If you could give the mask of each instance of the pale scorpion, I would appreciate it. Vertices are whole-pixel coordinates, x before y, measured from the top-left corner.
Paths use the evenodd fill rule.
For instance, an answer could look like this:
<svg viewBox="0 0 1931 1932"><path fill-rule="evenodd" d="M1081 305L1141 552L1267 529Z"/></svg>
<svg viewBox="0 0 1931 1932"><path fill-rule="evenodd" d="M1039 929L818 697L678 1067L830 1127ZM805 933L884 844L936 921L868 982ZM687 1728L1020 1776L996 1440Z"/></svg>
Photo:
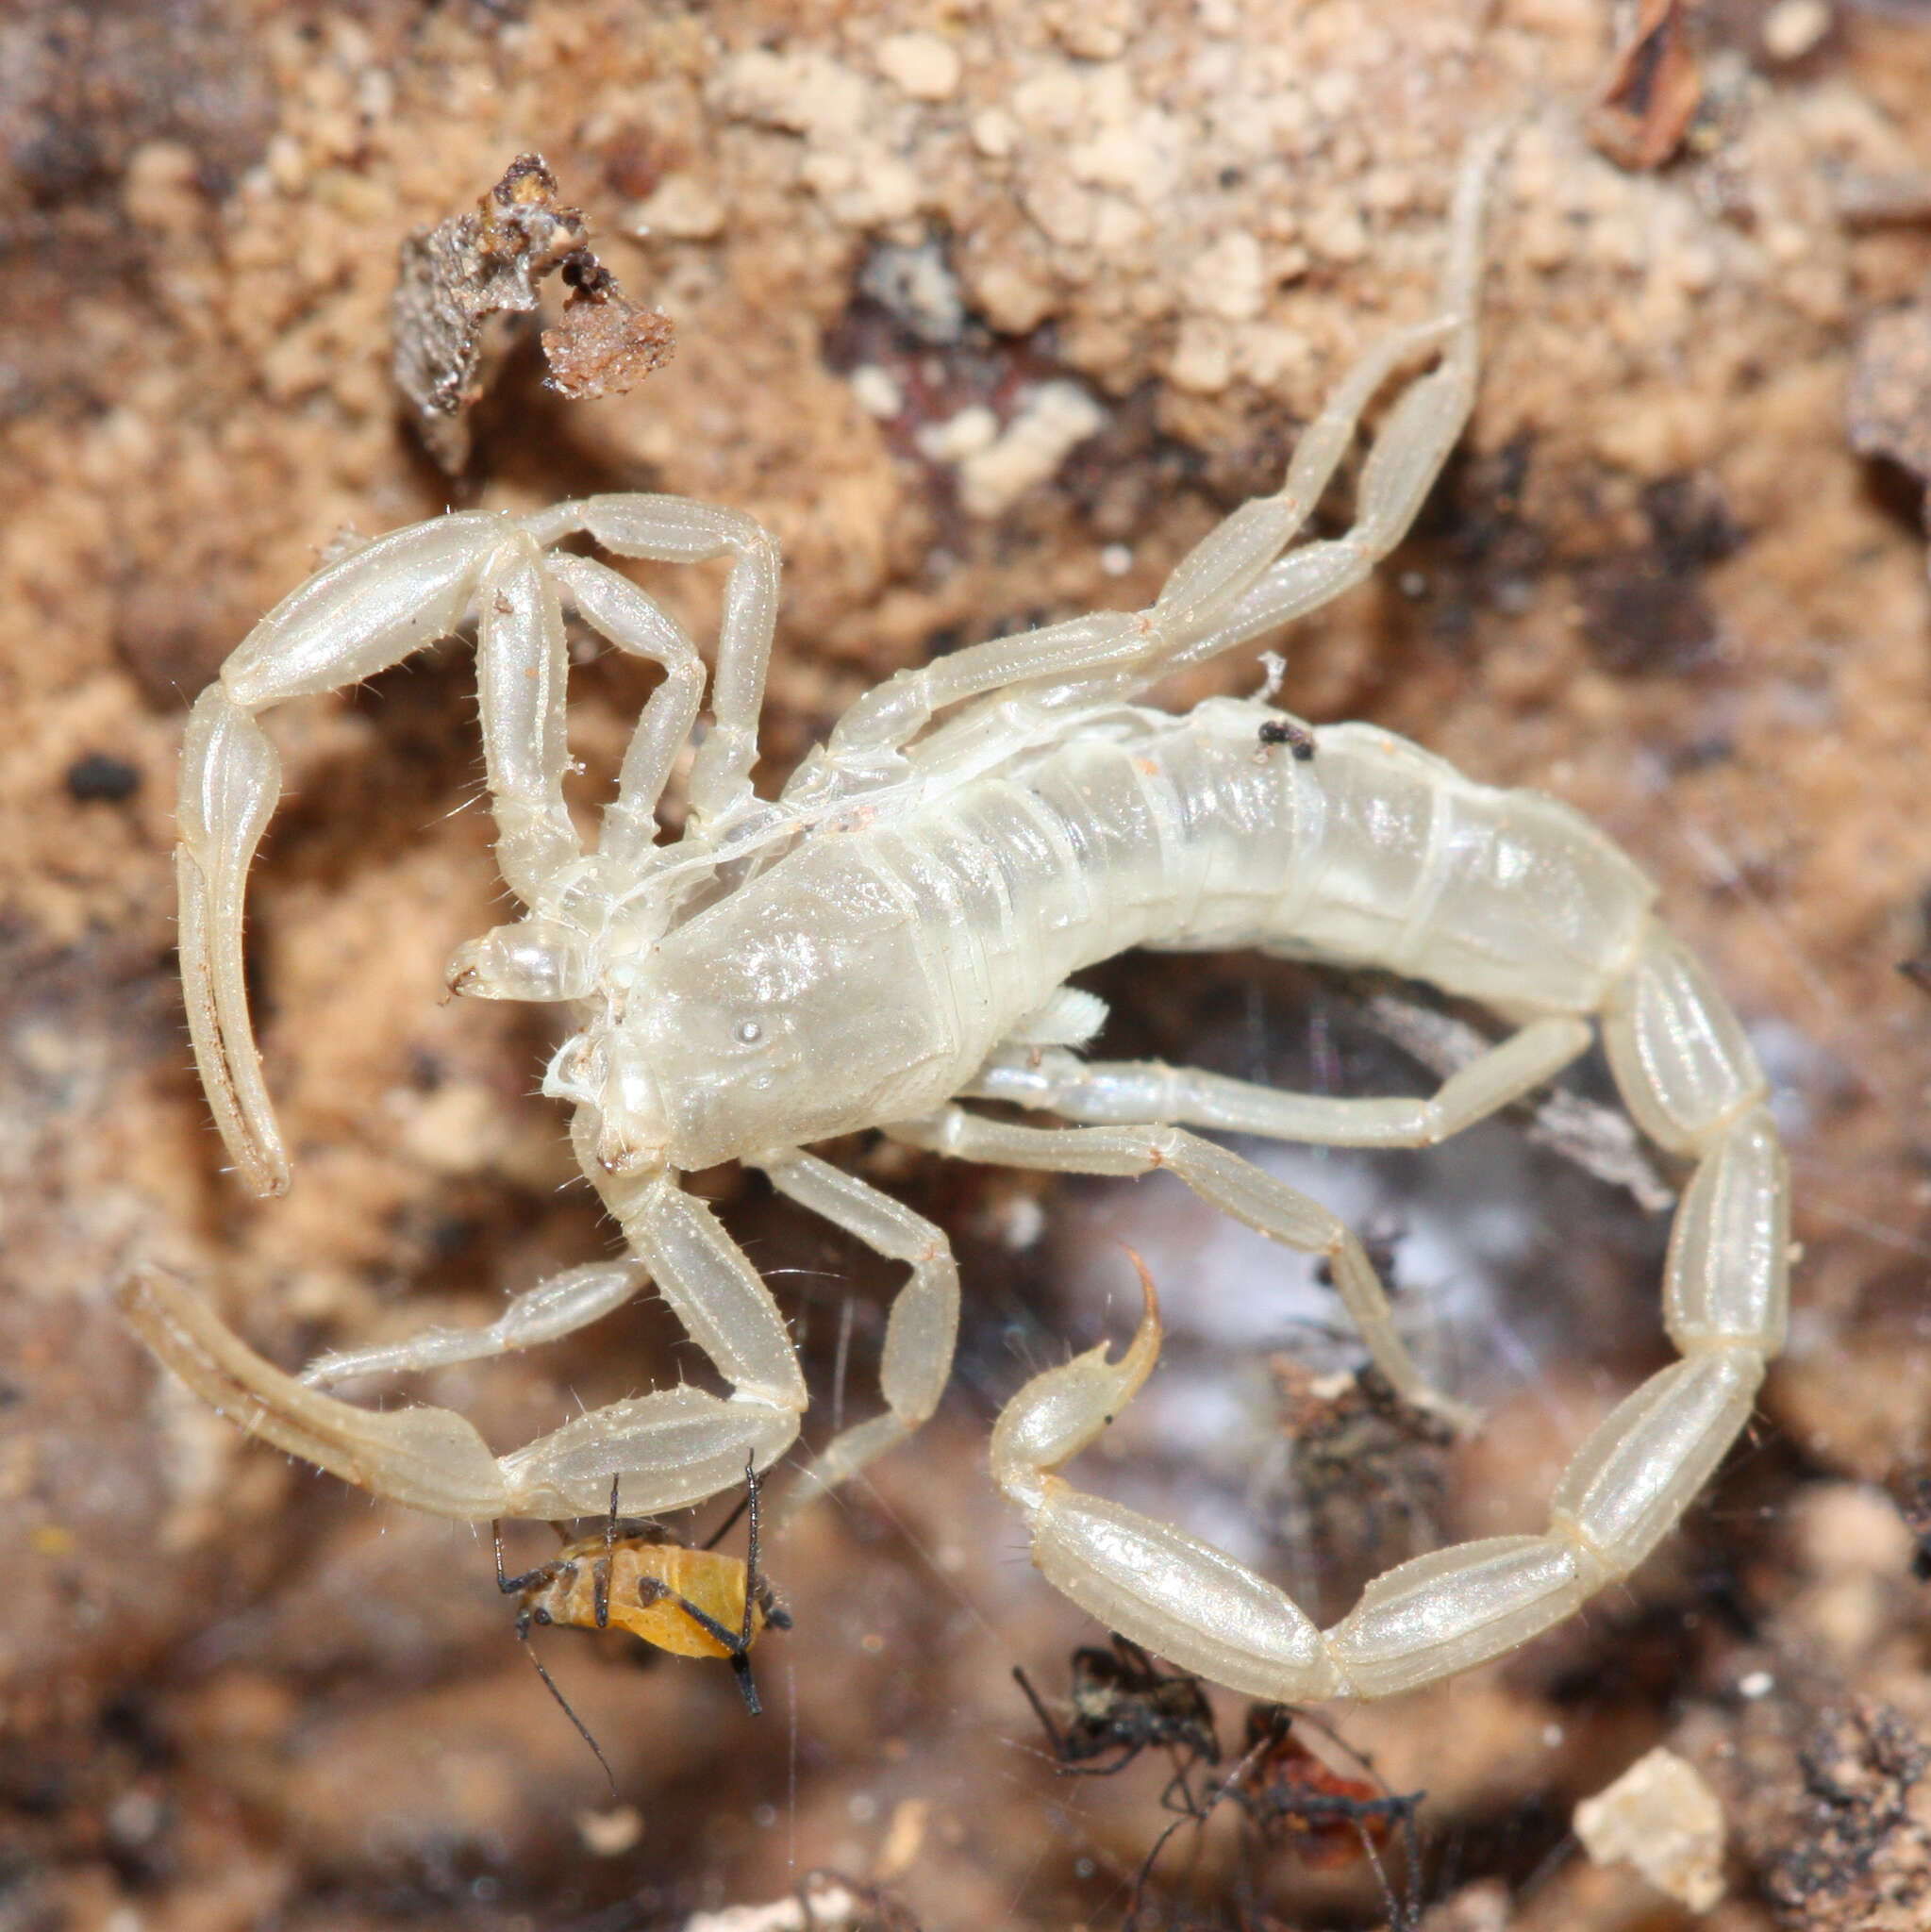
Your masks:
<svg viewBox="0 0 1931 1932"><path fill-rule="evenodd" d="M1056 1472L1099 1434L1154 1369L1161 1333L1154 1296L1120 1361L1102 1345L1034 1376L1004 1409L990 1441L993 1478L1028 1521L1038 1568L1101 1624L1190 1673L1275 1703L1390 1694L1453 1674L1527 1641L1637 1566L1673 1526L1740 1433L1787 1323L1788 1171L1756 1057L1707 974L1653 915L1656 888L1573 809L1534 791L1491 790L1372 724L1301 725L1261 699L1211 698L1182 716L1133 702L1158 679L1243 645L1357 586L1407 532L1473 408L1487 142L1461 167L1435 313L1368 350L1298 441L1282 490L1236 509L1178 563L1150 609L1101 612L962 649L861 695L772 801L749 782L779 591L776 543L746 515L665 495L599 495L528 514L456 512L395 532L324 567L256 625L191 711L178 818L181 958L195 1053L225 1143L257 1193L282 1192L289 1172L249 1024L241 949L244 878L280 783L261 711L375 675L475 617L481 725L501 873L528 915L458 949L448 980L458 994L566 1004L574 1028L549 1063L542 1091L574 1107L574 1151L624 1235L628 1257L573 1268L518 1296L492 1325L324 1357L292 1380L244 1347L199 1296L151 1272L122 1291L134 1326L190 1384L253 1432L387 1498L453 1519L574 1517L615 1507L642 1515L703 1502L791 1448L807 1396L782 1314L763 1279L681 1175L733 1159L910 1273L891 1307L879 1370L885 1412L837 1433L814 1466L824 1486L851 1478L934 1413L955 1349L958 1273L938 1226L802 1147L861 1129L958 1158L1086 1175L1171 1171L1204 1199L1290 1248L1321 1254L1374 1363L1404 1397L1457 1414L1419 1374L1359 1241L1318 1203L1192 1129L1350 1147L1426 1147L1527 1094L1582 1054L1599 1019L1610 1067L1638 1125L1692 1168L1666 1259L1665 1328L1682 1357L1631 1393L1583 1442L1557 1486L1546 1532L1479 1541L1401 1563L1323 1632L1276 1585L1183 1530L1077 1490ZM1490 1008L1516 1029L1423 1099L1305 1096L1182 1068L1084 1058L1106 1008L1068 975L1126 948L1242 949L1408 975ZM372 1412L310 1385L491 1356L568 1334L635 1297L653 1282L731 1392L681 1386L610 1404L499 1458L462 1416L434 1407ZM611 645L661 666L589 853L565 806L565 602ZM698 715L706 672L689 635L625 576L556 545L578 532L619 556L670 564L729 558L705 734L694 751L682 836L660 844L656 808ZM1353 526L1290 549L1385 382L1427 355L1387 410L1360 471ZM974 1110L975 1100L1058 1117L1033 1126Z"/></svg>

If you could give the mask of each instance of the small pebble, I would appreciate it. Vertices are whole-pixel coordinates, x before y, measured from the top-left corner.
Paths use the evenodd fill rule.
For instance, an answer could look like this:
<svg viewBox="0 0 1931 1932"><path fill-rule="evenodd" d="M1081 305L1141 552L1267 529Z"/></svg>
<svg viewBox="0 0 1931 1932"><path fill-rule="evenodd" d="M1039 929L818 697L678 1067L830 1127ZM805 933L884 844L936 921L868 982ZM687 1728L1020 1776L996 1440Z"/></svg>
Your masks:
<svg viewBox="0 0 1931 1932"><path fill-rule="evenodd" d="M1761 44L1772 58L1783 62L1796 61L1811 52L1822 42L1833 25L1832 11L1825 0L1780 0L1764 18L1760 30Z"/></svg>

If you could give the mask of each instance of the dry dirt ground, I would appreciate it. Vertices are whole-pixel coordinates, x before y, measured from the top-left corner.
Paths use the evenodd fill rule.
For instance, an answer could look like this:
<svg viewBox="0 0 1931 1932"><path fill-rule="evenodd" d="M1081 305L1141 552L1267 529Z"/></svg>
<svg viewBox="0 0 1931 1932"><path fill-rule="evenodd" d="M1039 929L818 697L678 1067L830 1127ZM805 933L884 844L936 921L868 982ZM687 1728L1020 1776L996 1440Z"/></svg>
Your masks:
<svg viewBox="0 0 1931 1932"><path fill-rule="evenodd" d="M1923 1807L1931 1598L1887 1487L1931 1458L1930 1001L1895 969L1928 947L1931 607L1914 484L1850 451L1843 395L1865 325L1931 296L1931 228L1908 187L1931 163L1931 26L1922 8L1708 4L1691 22L1704 89L1681 154L1655 174L1623 172L1587 140L1622 14L1600 0L797 0L14 3L0 14L0 688L10 724L0 768L0 1928L652 1927L782 1894L810 1867L841 1872L877 1924L1118 1926L1159 1830L1161 1768L1059 1781L1009 1670L1063 1694L1069 1650L1099 1635L1039 1581L982 1471L988 1419L1033 1367L1124 1327L1124 1239L1146 1251L1177 1314L1167 1370L1092 1480L1230 1537L1331 1613L1361 1573L1442 1538L1533 1523L1566 1446L1663 1355L1655 1307L1663 1223L1501 1124L1440 1158L1307 1163L1316 1185L1381 1237L1410 1320L1492 1424L1455 1455L1366 1432L1339 1458L1289 1453L1293 1346L1342 1351L1270 1296L1270 1269L1167 1185L1051 1188L841 1148L956 1234L969 1288L960 1374L925 1437L768 1552L797 1626L758 1652L769 1714L748 1719L724 1671L554 1632L544 1653L617 1768L622 1807L514 1645L483 1539L367 1499L238 1436L159 1374L117 1324L108 1290L136 1259L184 1272L275 1360L460 1319L607 1241L533 1077L551 1037L541 1010L436 1001L448 951L501 916L478 794L470 667L460 647L273 719L290 791L255 877L250 930L265 1055L297 1162L294 1191L262 1206L227 1178L187 1057L172 952L171 787L186 703L344 525L374 534L458 503L520 508L591 490L662 489L747 509L782 538L788 580L766 728L774 775L879 675L999 629L1149 597L1186 545L1268 479L1360 342L1425 310L1448 181L1469 129L1518 124L1493 198L1481 401L1420 529L1388 570L1290 638L1284 701L1310 718L1372 717L1491 779L1573 800L1637 856L1752 1029L1791 1138L1803 1256L1791 1350L1712 1495L1634 1580L1521 1656L1430 1692L1332 1717L1420 1807L1423 1871L1390 1874L1438 1926L1664 1932L1687 1916L1627 1872L1590 1868L1566 1837L1573 1804L1668 1739L1723 1802L1731 1897L1706 1922L1724 1932L1931 1925ZM387 307L404 234L463 209L523 150L544 154L627 290L674 316L676 358L628 398L565 405L519 350L478 413L472 468L451 484L424 458L390 386ZM1119 1048L1351 1091L1422 1082L1340 988L1244 962L1126 963L1100 975ZM1137 1904L1142 1925L1360 1927L1389 1915L1361 1859L1324 1871L1223 1808L1176 1835ZM864 1404L891 1274L737 1175L705 1179L793 1316L820 1399ZM424 1378L504 1446L677 1372L676 1336L648 1306L533 1357ZM585 650L571 713L587 800L608 779L649 674ZM713 572L659 574L691 624L715 615ZM1871 181L1903 186L1875 224L1845 216Z"/></svg>

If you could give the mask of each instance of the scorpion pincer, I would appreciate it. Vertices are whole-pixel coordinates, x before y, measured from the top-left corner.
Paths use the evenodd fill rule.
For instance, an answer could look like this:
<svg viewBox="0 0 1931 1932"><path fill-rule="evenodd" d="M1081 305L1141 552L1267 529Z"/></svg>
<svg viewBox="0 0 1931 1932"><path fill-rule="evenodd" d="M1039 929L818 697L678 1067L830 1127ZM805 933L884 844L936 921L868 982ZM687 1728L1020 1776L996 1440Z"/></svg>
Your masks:
<svg viewBox="0 0 1931 1932"><path fill-rule="evenodd" d="M178 816L182 963L195 1051L222 1133L248 1184L276 1194L289 1174L249 1024L241 958L243 880L280 781L258 714L283 701L357 683L475 618L482 730L501 873L528 913L458 950L449 985L468 996L565 1003L575 1028L550 1063L543 1090L574 1107L574 1150L625 1239L625 1257L570 1269L519 1296L493 1324L320 1358L297 1380L263 1362L180 1284L147 1271L122 1291L131 1322L166 1363L247 1428L374 1492L447 1518L572 1517L616 1507L645 1514L702 1502L791 1448L807 1396L771 1291L682 1174L734 1159L907 1271L882 1344L883 1412L834 1436L813 1466L818 1487L841 1483L916 1431L941 1398L955 1344L958 1273L940 1228L804 1147L862 1129L962 1159L1090 1175L1169 1170L1204 1199L1288 1247L1323 1255L1373 1360L1403 1395L1455 1416L1413 1365L1360 1241L1326 1208L1194 1130L1366 1148L1434 1144L1549 1081L1601 1031L1624 1103L1643 1131L1691 1166L1666 1261L1665 1326L1681 1357L1628 1395L1574 1453L1542 1533L1480 1541L1400 1564L1325 1632L1273 1584L1185 1531L1076 1490L1057 1473L1141 1386L1160 1347L1154 1297L1121 1360L1101 1346L1031 1379L996 1424L991 1472L1029 1522L1038 1567L1099 1622L1189 1672L1276 1703L1399 1692L1508 1651L1635 1568L1676 1522L1740 1430L1787 1322L1788 1175L1762 1074L1738 1021L1701 966L1654 917L1655 888L1575 811L1533 791L1493 790L1368 724L1306 727L1258 700L1210 699L1182 716L1134 702L1159 678L1245 645L1356 586L1405 534L1469 415L1476 381L1481 209L1495 141L1462 164L1435 313L1370 348L1300 440L1282 490L1239 508L1184 558L1148 610L1100 613L983 643L894 676L856 701L773 801L749 784L779 588L775 543L744 515L666 495L599 495L530 514L453 513L396 532L325 567L257 625L192 709ZM1243 949L1409 975L1491 1008L1515 1029L1423 1100L1297 1095L1201 1072L1086 1058L1106 1009L1068 976L1125 948ZM653 1283L730 1389L681 1386L610 1404L499 1459L463 1417L433 1407L372 1412L314 1385L496 1355L571 1333ZM565 808L565 604L613 646L661 665L591 851ZM729 558L708 706L681 837L660 841L656 808L704 698L705 669L689 635L626 577L555 544L579 531L617 556L672 563ZM1291 546L1383 385L1425 357L1381 419L1345 534ZM974 1109L989 1100L1056 1118L1026 1125Z"/></svg>

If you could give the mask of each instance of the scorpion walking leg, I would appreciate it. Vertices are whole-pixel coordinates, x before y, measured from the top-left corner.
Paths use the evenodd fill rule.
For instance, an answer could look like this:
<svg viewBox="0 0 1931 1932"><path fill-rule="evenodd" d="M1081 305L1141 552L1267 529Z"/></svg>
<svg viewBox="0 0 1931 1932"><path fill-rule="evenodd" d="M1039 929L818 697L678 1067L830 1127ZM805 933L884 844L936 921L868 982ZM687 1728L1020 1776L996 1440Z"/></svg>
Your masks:
<svg viewBox="0 0 1931 1932"><path fill-rule="evenodd" d="M1175 668L1216 655L1328 600L1365 576L1406 533L1466 421L1473 400L1478 349L1474 310L1479 271L1482 200L1500 139L1492 135L1471 147L1457 190L1438 314L1389 336L1360 359L1298 443L1282 491L1243 505L1207 536L1173 572L1152 609L1138 616L1107 612L974 646L891 678L848 708L828 741L831 765L874 762L904 746L944 707L1015 685L1061 686L1095 679L1123 692L1142 689ZM1366 403L1406 359L1438 344L1443 351L1437 368L1412 384L1389 413L1363 471L1357 525L1341 539L1311 543L1274 562L1317 504L1352 441Z"/></svg>
<svg viewBox="0 0 1931 1932"><path fill-rule="evenodd" d="M1341 1098L1294 1093L1208 1073L1151 1062L1087 1062L1066 1049L1023 1049L994 1058L961 1096L1000 1101L1089 1124L1172 1124L1324 1145L1387 1148L1433 1146L1541 1086L1588 1048L1591 1029L1580 1019L1555 1017L1532 1023L1443 1081L1432 1098Z"/></svg>
<svg viewBox="0 0 1931 1932"><path fill-rule="evenodd" d="M748 776L757 757L758 722L779 602L779 550L774 538L743 513L674 496L636 493L601 495L558 505L524 520L524 526L545 545L578 528L617 555L662 562L697 562L725 555L733 558L724 591L711 691L714 727L698 752L687 787L692 821L705 834L719 834L755 804Z"/></svg>
<svg viewBox="0 0 1931 1932"><path fill-rule="evenodd" d="M728 1400L685 1385L622 1403L579 1418L502 1461L514 1500L504 1515L548 1517L591 1514L606 1507L611 1477L621 1477L624 1513L645 1515L703 1501L742 1479L748 1458L762 1472L794 1441L808 1397L782 1317L766 1285L706 1205L682 1191L674 1175L659 1174L637 1182L605 1181L605 1195L629 1243L687 1332L733 1389Z"/></svg>
<svg viewBox="0 0 1931 1932"><path fill-rule="evenodd" d="M1396 1329L1384 1290L1356 1234L1325 1208L1251 1163L1179 1127L1153 1125L1035 1128L987 1120L952 1106L926 1119L888 1128L893 1137L936 1152L980 1162L1064 1173L1130 1175L1159 1168L1170 1170L1202 1199L1287 1247L1327 1257L1338 1291L1374 1363L1400 1394L1466 1428L1476 1423L1474 1412L1428 1388Z"/></svg>
<svg viewBox="0 0 1931 1932"><path fill-rule="evenodd" d="M568 661L560 603L539 545L525 533L520 533L490 558L478 587L477 679L486 775L497 829L496 855L499 871L511 891L535 911L546 910L554 891L581 857L581 844L563 797L562 781L569 763L566 713Z"/></svg>
<svg viewBox="0 0 1931 1932"><path fill-rule="evenodd" d="M706 672L691 639L656 603L625 579L592 558L553 554L543 562L547 577L566 591L582 618L621 651L660 664L666 675L643 707L621 767L616 797L603 815L594 861L588 871L574 867L552 881L550 913L537 913L464 942L451 958L445 982L451 994L542 1002L581 997L588 990L589 973L582 923L570 917L574 889L581 880L594 892L639 861L658 836L655 812L675 758L689 737L700 705Z"/></svg>
<svg viewBox="0 0 1931 1932"><path fill-rule="evenodd" d="M859 1179L811 1155L791 1150L755 1159L779 1191L886 1257L910 1264L911 1274L892 1303L882 1354L880 1379L889 1412L840 1432L824 1449L788 1500L786 1518L824 1491L847 1480L880 1454L903 1441L931 1416L950 1374L957 1335L959 1288L957 1263L945 1236L932 1223Z"/></svg>
<svg viewBox="0 0 1931 1932"><path fill-rule="evenodd" d="M1468 419L1475 394L1479 355L1477 327L1482 207L1501 136L1493 132L1471 144L1462 165L1450 219L1448 249L1435 318L1392 336L1364 357L1300 439L1283 491L1238 509L1174 569L1150 614L1166 642L1154 675L1202 662L1325 604L1359 581L1405 537ZM1281 558L1279 550L1313 508L1355 434L1362 408L1401 360L1437 341L1442 347L1437 366L1405 389L1379 426L1357 485L1356 522L1341 538L1309 543Z"/></svg>
<svg viewBox="0 0 1931 1932"><path fill-rule="evenodd" d="M376 1412L325 1394L282 1373L241 1341L200 1294L150 1269L136 1274L115 1291L128 1323L159 1358L208 1402L244 1429L374 1494L431 1514L474 1523L516 1517L553 1521L605 1512L614 1475L644 1488L658 1507L700 1500L730 1485L717 1474L734 1453L741 1479L748 1447L765 1460L782 1452L796 1432L797 1414L736 1405L686 1386L588 1412L513 1456L496 1459L474 1426L454 1411L425 1406Z"/></svg>
<svg viewBox="0 0 1931 1932"><path fill-rule="evenodd" d="M206 1299L158 1271L142 1270L117 1288L117 1299L131 1325L159 1358L208 1402L244 1429L366 1490L432 1514L483 1522L505 1512L508 1495L500 1466L474 1427L452 1410L423 1407L376 1413L323 1394L276 1370L230 1331Z"/></svg>
<svg viewBox="0 0 1931 1932"><path fill-rule="evenodd" d="M1410 332L1420 338L1432 328L1444 339L1438 366L1404 391L1378 429L1357 484L1356 524L1340 539L1308 543L1280 558L1241 557L1240 571L1207 568L1221 531L1211 533L1175 571L1154 611L1171 636L1174 646L1160 668L1166 672L1205 661L1323 606L1367 576L1407 534L1468 419L1475 394L1479 355L1477 317L1481 206L1500 138L1493 133L1471 146L1457 186L1437 321ZM1351 376L1304 436L1293 463L1299 466L1303 447L1325 436L1349 439L1366 393L1357 394ZM1197 558L1200 586L1181 581L1195 572Z"/></svg>
<svg viewBox="0 0 1931 1932"><path fill-rule="evenodd" d="M454 629L474 598L479 606L478 683L488 778L498 829L498 863L510 888L533 908L571 874L581 850L564 801L566 653L559 603L536 538L510 520L486 512L443 517L364 545L312 577L254 626L194 708L184 745L177 854L184 988L198 1063L223 1136L249 1185L264 1194L285 1191L289 1169L249 1024L242 962L241 926L246 873L281 786L279 761L256 715L284 700L348 686L387 668Z"/></svg>
<svg viewBox="0 0 1931 1932"><path fill-rule="evenodd" d="M180 966L191 1038L201 1076L220 1133L246 1185L258 1195L280 1194L290 1186L289 1162L253 1035L248 1008L242 940L246 873L280 791L280 758L264 731L217 683L209 687L192 709L184 741L175 858Z"/></svg>
<svg viewBox="0 0 1931 1932"><path fill-rule="evenodd" d="M616 798L603 815L597 847L598 858L620 865L632 864L657 839L655 813L676 757L688 740L701 702L706 673L691 638L658 604L615 572L591 558L556 555L549 559L550 572L566 590L582 618L623 652L658 663L666 675L646 702L620 767Z"/></svg>

